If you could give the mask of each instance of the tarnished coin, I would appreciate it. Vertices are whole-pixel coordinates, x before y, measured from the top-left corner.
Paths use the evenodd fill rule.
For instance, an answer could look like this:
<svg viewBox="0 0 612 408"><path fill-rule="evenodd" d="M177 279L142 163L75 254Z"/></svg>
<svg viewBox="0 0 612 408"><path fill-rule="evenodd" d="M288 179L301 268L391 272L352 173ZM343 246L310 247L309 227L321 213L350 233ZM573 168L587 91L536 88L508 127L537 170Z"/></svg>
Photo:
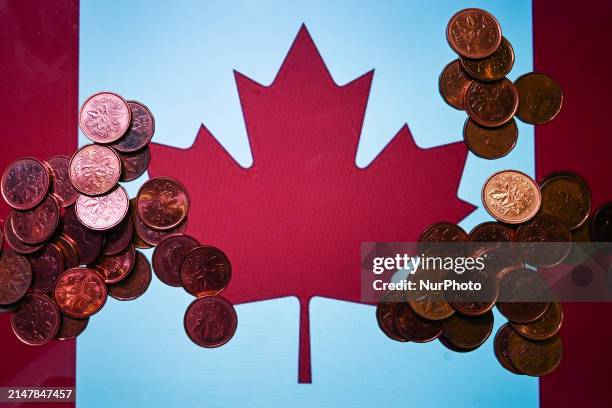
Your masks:
<svg viewBox="0 0 612 408"><path fill-rule="evenodd" d="M231 278L231 265L229 260L225 254L219 249L212 246L200 246L193 249L186 254L181 265L180 271L181 281L184 288L188 293L198 297L218 294L228 285Z"/></svg>
<svg viewBox="0 0 612 408"><path fill-rule="evenodd" d="M410 292L410 305L415 312L422 317L429 320L444 320L456 312L445 299L443 288L437 289L437 288L429 290L421 289L421 282L427 282L432 285L441 284L447 277L446 271L439 269L418 269L408 278L412 281L415 282L417 289Z"/></svg>
<svg viewBox="0 0 612 408"><path fill-rule="evenodd" d="M516 114L518 118L524 122L532 124L543 124L555 118L560 111L563 101L563 97L561 89L557 82L545 74L532 72L521 76L514 82L519 96L519 106Z"/></svg>
<svg viewBox="0 0 612 408"><path fill-rule="evenodd" d="M597 242L608 243L612 242L612 201L610 201L601 205L595 213L591 221L591 238L593 242ZM608 250L610 246L608 245Z"/></svg>
<svg viewBox="0 0 612 408"><path fill-rule="evenodd" d="M501 314L512 322L521 323L529 323L541 318L549 307L549 302L544 300L546 292L546 288L538 272L527 268L515 269L505 274L500 281L499 288L499 300L497 307ZM528 301L534 299L538 301Z"/></svg>
<svg viewBox="0 0 612 408"><path fill-rule="evenodd" d="M116 151L127 153L134 152L143 148L149 143L153 136L155 129L155 123L153 115L145 105L136 101L127 101L131 111L131 122L129 128L124 136L111 145Z"/></svg>
<svg viewBox="0 0 612 408"><path fill-rule="evenodd" d="M148 288L152 279L151 265L145 256L139 251L135 251L136 255L133 268L127 277L121 281L108 286L109 295L115 299L124 301L133 300L144 294Z"/></svg>
<svg viewBox="0 0 612 408"><path fill-rule="evenodd" d="M12 210L9 216L11 219L13 231L16 237L21 241L27 244L35 245L47 240L53 235L59 223L60 215L60 209L55 199L50 195L36 207L26 211L20 211Z"/></svg>
<svg viewBox="0 0 612 408"><path fill-rule="evenodd" d="M382 332L388 337L393 340L401 342L405 342L408 340L400 335L395 325L395 319L396 309L401 299L401 292L397 291L388 291L377 304L376 309L376 317L378 325Z"/></svg>
<svg viewBox="0 0 612 408"><path fill-rule="evenodd" d="M26 244L21 241L15 236L12 224L12 217L9 216L6 221L3 228L4 236L9 247L11 248L16 252L22 254L31 254L41 249L43 244L32 245Z"/></svg>
<svg viewBox="0 0 612 408"><path fill-rule="evenodd" d="M570 229L576 229L586 222L591 208L591 193L589 187L582 177L572 172L556 172L548 175L540 184L542 199L541 212L558 218Z"/></svg>
<svg viewBox="0 0 612 408"><path fill-rule="evenodd" d="M158 230L151 228L143 223L137 213L137 209L136 198L132 198L130 201L130 215L135 231L133 242L137 248L149 248L153 246L157 246L163 239L169 236L183 233L185 231L188 219L186 218L174 228L167 230Z"/></svg>
<svg viewBox="0 0 612 408"><path fill-rule="evenodd" d="M491 334L493 326L493 313L489 311L484 314L477 316L468 317L457 313L442 322L442 331L444 338L450 342L455 346L462 349L475 349L484 343Z"/></svg>
<svg viewBox="0 0 612 408"><path fill-rule="evenodd" d="M137 207L138 215L145 224L153 229L164 230L172 229L181 223L187 216L189 208L189 197L186 188L178 181L169 177L155 177L144 183L139 190L137 196Z"/></svg>
<svg viewBox="0 0 612 408"><path fill-rule="evenodd" d="M468 248L470 253L474 253L477 251L482 249L495 248L505 245L510 246L510 243L515 240L515 231L508 226L495 222L484 222L474 227L469 234L468 241Z"/></svg>
<svg viewBox="0 0 612 408"><path fill-rule="evenodd" d="M126 101L120 96L114 93L108 92L100 92L89 97L81 107L79 121L79 127L86 137L97 143L111 143L121 138L126 132L131 122L131 111Z"/></svg>
<svg viewBox="0 0 612 408"><path fill-rule="evenodd" d="M464 273L454 276L454 280L459 283L469 284L469 282L478 283L482 286L478 292L451 289L445 290L445 298L453 309L462 314L468 316L480 316L489 312L494 306L498 296L498 280L494 266L487 266L485 262L485 268L479 272L477 269L466 271Z"/></svg>
<svg viewBox="0 0 612 408"><path fill-rule="evenodd" d="M409 303L404 302L400 302L395 304L394 325L399 335L406 340L420 343L432 341L437 338L441 334L442 330L440 322L426 319L417 314L412 308Z"/></svg>
<svg viewBox="0 0 612 408"><path fill-rule="evenodd" d="M464 123L463 135L464 141L469 150L478 157L490 160L498 159L505 156L512 151L515 146L518 139L518 130L515 119L511 119L508 123L499 127L489 128L481 126L469 118Z"/></svg>
<svg viewBox="0 0 612 408"><path fill-rule="evenodd" d="M511 70L514 63L514 51L511 45L503 36L502 40L498 48L488 57L479 59L461 58L461 64L470 76L480 81L493 81L503 79Z"/></svg>
<svg viewBox="0 0 612 408"><path fill-rule="evenodd" d="M117 184L121 175L121 163L119 158L115 151L108 147L92 144L80 148L73 156L70 163L69 174L70 181L77 190L86 195L93 196L105 194L114 188Z"/></svg>
<svg viewBox="0 0 612 408"><path fill-rule="evenodd" d="M96 313L101 310L105 303L107 298L107 288L101 276L92 269L79 267L70 269L64 272L58 279L54 291L54 297L61 312L73 318L86 318Z"/></svg>
<svg viewBox="0 0 612 408"><path fill-rule="evenodd" d="M513 83L509 80L505 78L501 80L487 83L475 81L471 83L466 92L465 99L465 109L471 119L479 125L487 127L496 127L501 126L510 121L516 112L518 107L519 101L517 91Z"/></svg>
<svg viewBox="0 0 612 408"><path fill-rule="evenodd" d="M465 95L468 87L474 81L466 74L458 59L448 64L441 73L439 79L439 91L445 102L456 109L463 110L465 102Z"/></svg>
<svg viewBox="0 0 612 408"><path fill-rule="evenodd" d="M446 254L460 255L464 248L462 244L467 241L468 235L461 227L456 224L448 222L439 222L431 225L424 230L420 235L418 239L417 250L420 255L426 252L432 252Z"/></svg>
<svg viewBox="0 0 612 408"><path fill-rule="evenodd" d="M77 319L66 315L62 315L61 320L61 324L58 332L55 339L62 340L70 340L75 338L83 332L86 328L89 322L89 318Z"/></svg>
<svg viewBox="0 0 612 408"><path fill-rule="evenodd" d="M33 277L32 282L31 289L36 292L43 293L51 293L59 276L65 269L65 262L64 257L59 247L53 243L46 243L41 250L28 257L32 270Z"/></svg>
<svg viewBox="0 0 612 408"><path fill-rule="evenodd" d="M549 339L558 333L562 325L563 319L563 311L560 303L552 301L547 310L540 318L533 322L525 324L511 323L514 329L521 335L529 339L539 341Z"/></svg>
<svg viewBox="0 0 612 408"><path fill-rule="evenodd" d="M131 243L134 232L133 223L132 225L131 217L126 216L120 224L107 232L105 245L102 250L102 255L114 255L124 250Z"/></svg>
<svg viewBox="0 0 612 408"><path fill-rule="evenodd" d="M47 169L43 163L33 158L24 158L12 162L6 169L3 174L0 186L2 195L8 205L17 210L28 210L37 206L45 197L49 189L50 183L50 176Z"/></svg>
<svg viewBox="0 0 612 408"><path fill-rule="evenodd" d="M156 275L162 282L168 285L176 287L182 286L180 271L181 265L186 254L200 245L196 239L190 236L182 234L171 235L163 239L155 249L152 256L153 268Z"/></svg>
<svg viewBox="0 0 612 408"><path fill-rule="evenodd" d="M557 217L543 214L539 214L518 228L516 239L518 243L518 249L524 260L528 265L539 267L548 267L556 265L562 262L567 256L571 248L571 234L569 230Z"/></svg>
<svg viewBox="0 0 612 408"><path fill-rule="evenodd" d="M484 58L494 53L498 48L502 40L501 28L498 22L493 15L484 10L476 8L469 8L460 11L451 17L447 26L446 35L450 46L455 52L463 57L472 58Z"/></svg>
<svg viewBox="0 0 612 408"><path fill-rule="evenodd" d="M135 180L144 174L148 167L150 159L150 150L148 146L146 146L142 149L132 153L127 153L117 152L121 162L122 169L120 181L123 182L127 182Z"/></svg>
<svg viewBox="0 0 612 408"><path fill-rule="evenodd" d="M555 336L547 340L541 341L535 341L529 340L521 336L515 331L509 335L508 345L509 355L512 363L516 369L525 374L532 376L543 376L555 370L559 365L562 359L563 349L561 338L559 336Z"/></svg>
<svg viewBox="0 0 612 408"><path fill-rule="evenodd" d="M61 155L48 158L44 163L50 168L52 179L52 187L51 191L58 201L61 207L69 207L75 203L78 193L72 184L69 177L70 157Z"/></svg>
<svg viewBox="0 0 612 408"><path fill-rule="evenodd" d="M511 325L507 323L501 326L496 335L494 341L494 352L497 359L504 368L509 371L515 374L522 375L522 374L513 364L510 358L508 347L508 341L510 336L514 331Z"/></svg>
<svg viewBox="0 0 612 408"><path fill-rule="evenodd" d="M489 214L499 221L510 224L518 224L526 222L536 215L540 208L541 204L541 194L538 185L527 175L521 172L514 170L506 170L492 174L483 185L482 194L482 201L485 208Z"/></svg>
<svg viewBox="0 0 612 408"><path fill-rule="evenodd" d="M125 190L122 186L118 186L108 193L101 196L92 197L82 194L79 195L75 207L78 220L86 227L93 230L102 231L106 231L115 227L121 223L128 213L129 207L129 198Z"/></svg>
<svg viewBox="0 0 612 408"><path fill-rule="evenodd" d="M61 230L62 235L64 235L72 239L76 244L80 264L88 264L94 261L100 253L103 242L103 237L101 233L87 228L78 220L74 206L66 209L62 217Z"/></svg>
<svg viewBox="0 0 612 408"><path fill-rule="evenodd" d="M193 301L187 309L184 318L184 328L189 338L196 344L202 347L209 348L219 347L228 342L233 336L237 327L237 316L234 308L232 304L224 298L220 296L207 296Z"/></svg>
<svg viewBox="0 0 612 408"><path fill-rule="evenodd" d="M0 305L7 305L12 304L20 300L25 294L31 285L32 277L32 272L31 267L28 261L25 257L5 248L0 254Z"/></svg>
<svg viewBox="0 0 612 408"><path fill-rule="evenodd" d="M106 284L111 284L119 282L125 279L131 272L135 262L135 256L136 256L134 247L130 244L126 249L119 253L111 256L102 255L97 259L93 268L104 280Z"/></svg>
<svg viewBox="0 0 612 408"><path fill-rule="evenodd" d="M11 324L13 331L20 341L28 345L37 346L45 344L54 339L60 327L60 314L54 301L49 297L44 294L32 293L27 295L23 304L11 314Z"/></svg>

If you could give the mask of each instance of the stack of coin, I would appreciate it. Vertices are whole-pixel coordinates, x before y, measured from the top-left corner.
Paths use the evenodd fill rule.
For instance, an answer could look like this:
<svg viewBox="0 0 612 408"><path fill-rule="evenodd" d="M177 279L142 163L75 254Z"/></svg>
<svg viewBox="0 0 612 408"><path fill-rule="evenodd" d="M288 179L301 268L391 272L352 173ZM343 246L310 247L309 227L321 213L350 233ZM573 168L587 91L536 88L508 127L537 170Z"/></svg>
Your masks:
<svg viewBox="0 0 612 408"><path fill-rule="evenodd" d="M142 295L148 288L152 275L149 261L133 247L134 226L128 214L129 200L126 190L118 183L134 180L146 171L149 160L149 144L154 132L154 119L147 107L138 102L125 100L116 93L102 92L89 97L80 110L79 125L84 135L94 142L77 150L72 157L54 156L42 162L34 158L19 159L10 164L2 176L1 189L3 198L12 209L3 227L7 246L0 256L0 310L12 310L11 323L15 335L26 344L42 345L56 338L62 340L75 338L86 328L89 318L103 307L109 294L118 300L132 300Z"/></svg>
<svg viewBox="0 0 612 408"><path fill-rule="evenodd" d="M233 336L237 328L237 315L233 306L228 300L219 295L229 284L231 277L231 264L226 255L219 249L213 246L202 245L194 238L188 235L180 233L163 237L153 252L152 262L154 271L159 280L170 286L181 287L196 298L188 307L184 316L184 328L189 338L196 344L202 347L209 348L219 347L228 342Z"/></svg>
<svg viewBox="0 0 612 408"><path fill-rule="evenodd" d="M514 83L506 78L514 63L514 51L509 41L503 37L500 25L494 16L482 9L470 8L460 11L452 16L447 26L446 34L449 45L460 56L445 67L439 78L439 90L444 100L451 106L457 109L466 111L468 115L463 131L464 141L469 150L479 157L487 159L496 159L506 155L516 146L518 131L514 116L527 123L534 124L541 124L552 120L560 111L563 99L560 87L554 80L545 74L532 72L519 77Z"/></svg>

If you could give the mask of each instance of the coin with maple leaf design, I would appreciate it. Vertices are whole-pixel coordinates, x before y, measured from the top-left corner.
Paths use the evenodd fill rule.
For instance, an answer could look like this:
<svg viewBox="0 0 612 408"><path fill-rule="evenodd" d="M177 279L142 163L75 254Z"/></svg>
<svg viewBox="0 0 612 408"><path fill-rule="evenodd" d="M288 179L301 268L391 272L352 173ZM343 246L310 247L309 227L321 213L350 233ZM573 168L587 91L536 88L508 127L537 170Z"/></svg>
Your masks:
<svg viewBox="0 0 612 408"><path fill-rule="evenodd" d="M515 82L519 98L519 107L517 113L517 117L526 123L535 124L542 124L550 121L555 118L561 109L563 101L563 95L559 84L549 76L542 73L537 73L533 72L520 76Z"/></svg>
<svg viewBox="0 0 612 408"><path fill-rule="evenodd" d="M448 64L443 70L439 78L439 91L445 102L456 109L463 110L465 106L465 94L468 88L473 81L466 73L460 63L458 59Z"/></svg>
<svg viewBox="0 0 612 408"><path fill-rule="evenodd" d="M83 332L86 328L89 322L89 318L77 319L60 313L61 315L61 324L58 332L55 339L62 340L70 340L75 338Z"/></svg>
<svg viewBox="0 0 612 408"><path fill-rule="evenodd" d="M569 229L574 229L578 228L586 222L591 208L591 192L585 180L577 174L572 172L562 171L564 172L555 172L548 175L541 181L540 186L542 197L541 213L558 217Z"/></svg>
<svg viewBox="0 0 612 408"><path fill-rule="evenodd" d="M30 254L36 252L42 248L43 244L32 245L24 243L17 238L13 230L12 218L9 216L4 224L3 230L7 245L11 248L16 252L22 254Z"/></svg>
<svg viewBox="0 0 612 408"><path fill-rule="evenodd" d="M514 367L521 372L527 375L534 376L543 376L552 372L558 367L561 361L563 353L563 348L561 339L558 335L543 341L537 341L529 340L521 336L514 330L509 336L507 345L511 361Z"/></svg>
<svg viewBox="0 0 612 408"><path fill-rule="evenodd" d="M138 215L143 222L151 228L161 230L166 230L174 228L182 222L187 216L189 208L189 196L185 187L177 180L170 177L156 177L150 179L142 185L138 192L136 202Z"/></svg>
<svg viewBox="0 0 612 408"><path fill-rule="evenodd" d="M31 285L32 277L32 272L31 267L28 261L25 257L10 250L6 249L0 253L0 305L5 305L12 304L20 300L25 294Z"/></svg>
<svg viewBox="0 0 612 408"><path fill-rule="evenodd" d="M512 119L504 125L497 127L482 127L468 117L464 125L463 134L464 141L469 150L478 157L490 160L498 159L507 155L514 149L518 139L518 128L514 119Z"/></svg>
<svg viewBox="0 0 612 408"><path fill-rule="evenodd" d="M464 57L477 59L487 57L495 52L498 48L502 40L501 28L498 22L493 15L484 10L476 8L468 8L460 11L451 17L447 26L446 35L450 46L456 53Z"/></svg>
<svg viewBox="0 0 612 408"><path fill-rule="evenodd" d="M94 261L101 251L103 242L103 236L99 231L95 231L85 227L78 219L74 206L66 209L62 217L61 230L61 234L71 239L76 245L79 262L82 264L88 264Z"/></svg>
<svg viewBox="0 0 612 408"><path fill-rule="evenodd" d="M439 321L427 319L416 313L409 303L405 302L396 302L394 309L394 326L399 335L406 341L409 341L422 343L431 341L437 338L442 333L442 328Z"/></svg>
<svg viewBox="0 0 612 408"><path fill-rule="evenodd" d="M69 176L71 182L78 191L84 194L92 196L105 194L116 186L120 178L121 172L121 163L119 158L115 151L110 148L103 146L93 144L84 146L73 155L70 163Z"/></svg>
<svg viewBox="0 0 612 408"><path fill-rule="evenodd" d="M470 76L480 81L493 81L502 79L510 72L514 63L514 51L511 45L503 36L502 40L498 48L488 57L479 59L461 58L461 64Z"/></svg>
<svg viewBox="0 0 612 408"><path fill-rule="evenodd" d="M200 246L193 249L186 254L180 268L180 274L182 285L187 292L198 297L218 294L227 287L231 278L231 265L229 260L225 254L219 249L212 246Z"/></svg>
<svg viewBox="0 0 612 408"><path fill-rule="evenodd" d="M510 224L518 224L526 222L536 215L540 208L541 204L541 193L537 184L527 175L521 172L514 170L505 170L492 174L483 185L482 194L482 201L485 208L489 214L498 220Z"/></svg>
<svg viewBox="0 0 612 408"><path fill-rule="evenodd" d="M59 246L53 243L46 243L41 250L33 254L28 257L32 270L33 278L31 288L33 291L41 293L50 293L53 289L56 281L60 274L64 271L65 263L64 257Z"/></svg>
<svg viewBox="0 0 612 408"><path fill-rule="evenodd" d="M155 129L155 123L154 118L150 110L142 103L135 101L127 101L131 114L131 121L130 126L125 135L111 145L117 151L126 153L135 152L144 148L149 143L153 136Z"/></svg>
<svg viewBox="0 0 612 408"><path fill-rule="evenodd" d="M189 338L196 344L202 347L209 348L219 347L228 342L233 336L237 327L237 316L234 308L232 304L224 298L220 296L207 296L193 301L187 308L184 318L184 328Z"/></svg>
<svg viewBox="0 0 612 408"><path fill-rule="evenodd" d="M164 230L159 230L151 228L145 224L143 222L137 214L137 198L132 198L130 201L130 215L134 228L135 234L134 232L133 242L136 248L148 248L159 245L163 239L171 235L180 234L184 232L187 226L188 219L186 218L179 224L172 229Z"/></svg>
<svg viewBox="0 0 612 408"><path fill-rule="evenodd" d="M101 310L105 303L107 298L107 287L100 275L90 268L79 267L67 270L57 280L54 290L54 298L61 312L73 318L86 318L96 313Z"/></svg>
<svg viewBox="0 0 612 408"><path fill-rule="evenodd" d="M503 246L508 246L515 240L515 231L508 226L495 222L484 222L474 227L469 234L468 241L468 249L470 254L491 248L497 248Z"/></svg>
<svg viewBox="0 0 612 408"><path fill-rule="evenodd" d="M129 207L129 201L128 194L122 186L117 186L115 189L105 195L92 197L82 194L79 195L75 206L77 218L84 226L93 230L104 231L111 229L120 224L122 220L126 217Z"/></svg>
<svg viewBox="0 0 612 408"><path fill-rule="evenodd" d="M105 244L102 250L102 255L114 255L124 250L131 243L134 232L133 224L130 216L125 216L121 223L106 233L106 237Z"/></svg>
<svg viewBox="0 0 612 408"><path fill-rule="evenodd" d="M115 299L124 301L133 300L144 294L150 285L152 278L151 265L145 256L139 251L135 251L136 254L132 270L125 279L117 283L112 284L108 286L109 295Z"/></svg>
<svg viewBox="0 0 612 408"><path fill-rule="evenodd" d="M0 187L3 198L8 205L17 210L28 210L37 206L45 197L49 189L50 183L50 175L43 163L33 158L24 158L15 161L8 166L3 174Z"/></svg>
<svg viewBox="0 0 612 408"><path fill-rule="evenodd" d="M499 288L499 301L496 305L501 314L512 322L521 323L529 323L534 321L541 317L546 311L549 306L549 302L544 300L546 298L547 290L538 272L527 268L519 268L511 271L505 274L500 281Z"/></svg>
<svg viewBox="0 0 612 408"><path fill-rule="evenodd" d="M490 310L480 316L465 316L457 313L441 322L443 337L456 347L462 349L467 349L472 350L480 346L487 340L491 333L493 328L493 314Z"/></svg>
<svg viewBox="0 0 612 408"><path fill-rule="evenodd" d="M100 92L89 97L82 106L80 112L79 125L81 130L87 138L97 143L111 143L121 138L128 129L131 121L131 111L127 103L122 97L117 94L109 92Z"/></svg>
<svg viewBox="0 0 612 408"><path fill-rule="evenodd" d="M523 374L515 367L510 358L508 347L508 342L510 335L515 331L509 323L506 323L499 329L495 337L494 342L494 352L497 359L502 366L507 370L514 374L521 375Z"/></svg>
<svg viewBox="0 0 612 408"><path fill-rule="evenodd" d="M61 207L69 207L75 203L78 193L70 181L69 175L70 157L61 155L48 158L44 163L47 165L50 170L52 181L52 187L51 191L58 201Z"/></svg>
<svg viewBox="0 0 612 408"><path fill-rule="evenodd" d="M53 300L46 295L37 293L31 293L26 296L23 304L11 314L11 326L15 334L23 343L34 346L44 345L55 338L60 326L60 314L58 308Z"/></svg>
<svg viewBox="0 0 612 408"><path fill-rule="evenodd" d="M501 126L510 121L518 109L519 101L517 91L513 83L509 80L505 78L498 81L484 83L486 82L473 81L468 88L465 95L465 109L471 119L479 125L487 127L496 127Z"/></svg>
<svg viewBox="0 0 612 408"><path fill-rule="evenodd" d="M537 214L536 216L518 228L516 238L518 245L519 252L527 264L537 267L549 267L560 264L567 256L571 248L571 234L569 230L559 218L544 214Z"/></svg>
<svg viewBox="0 0 612 408"><path fill-rule="evenodd" d="M59 223L60 217L60 209L55 199L51 196L47 196L45 200L36 207L30 210L24 211L20 211L12 210L9 216L11 219L13 232L18 239L24 243L32 245L39 244L49 239L54 233Z"/></svg>
<svg viewBox="0 0 612 408"><path fill-rule="evenodd" d="M554 336L558 333L562 325L563 319L563 311L560 303L556 302L552 302L545 313L540 318L533 322L525 324L511 323L514 329L522 336L529 339L538 341L545 340Z"/></svg>
<svg viewBox="0 0 612 408"><path fill-rule="evenodd" d="M376 309L376 317L378 325L382 332L388 337L393 340L401 342L409 341L401 335L397 329L395 323L396 309L402 299L401 293L397 291L388 291L377 304Z"/></svg>
<svg viewBox="0 0 612 408"><path fill-rule="evenodd" d="M134 247L130 244L127 248L118 254L109 256L103 255L101 256L95 261L94 270L99 273L107 284L111 284L119 282L125 279L131 272L134 266L136 254Z"/></svg>
<svg viewBox="0 0 612 408"><path fill-rule="evenodd" d="M148 146L146 146L140 150L130 153L117 152L121 162L122 168L120 182L127 182L135 180L145 173L148 167L150 159L150 150Z"/></svg>

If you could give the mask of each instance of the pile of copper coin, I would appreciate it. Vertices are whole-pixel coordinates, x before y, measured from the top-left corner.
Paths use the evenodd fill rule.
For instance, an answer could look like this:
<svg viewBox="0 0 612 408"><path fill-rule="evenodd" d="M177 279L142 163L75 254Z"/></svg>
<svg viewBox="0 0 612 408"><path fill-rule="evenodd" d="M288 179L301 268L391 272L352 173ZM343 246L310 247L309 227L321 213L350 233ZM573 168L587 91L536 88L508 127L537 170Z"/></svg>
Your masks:
<svg viewBox="0 0 612 408"><path fill-rule="evenodd" d="M514 116L529 124L543 124L553 119L561 109L563 97L559 84L545 74L533 72L520 76L514 83L505 77L511 70L514 63L514 51L509 41L503 37L500 25L494 16L484 10L473 8L462 10L452 16L448 24L446 34L449 45L460 56L445 67L439 78L439 90L444 100L451 106L460 110L465 110L468 116L463 129L464 142L470 151L481 158L496 159L506 155L515 147L518 137L518 130Z"/></svg>
<svg viewBox="0 0 612 408"><path fill-rule="evenodd" d="M428 302L402 299L403 292L389 292L378 304L376 313L379 326L388 337L398 341L426 342L436 339L453 351L466 352L476 349L486 341L494 327L492 309L496 304L498 311L510 321L501 327L494 340L494 353L502 366L513 373L540 376L548 374L559 366L562 356L562 343L559 333L563 320L562 304L555 301L509 301L514 293L526 292L542 284L537 269L555 266L564 261L570 253L572 241L612 242L612 202L605 203L589 218L591 210L591 194L588 185L579 175L569 172L556 172L544 177L538 184L528 176L518 171L508 170L492 174L481 189L484 208L498 221L479 224L468 234L456 224L441 221L430 226L419 236L419 253L428 252L435 243L452 243L464 254L474 257L485 255L490 274L484 289L490 294L487 301L453 301L452 297ZM531 243L549 243L550 251L535 250ZM497 302L498 297L507 300Z"/></svg>
<svg viewBox="0 0 612 408"><path fill-rule="evenodd" d="M33 158L19 159L10 164L2 176L1 189L3 198L12 209L4 225L0 240L5 239L7 246L0 255L0 311L11 311L11 322L14 333L23 342L30 345L43 345L54 339L66 340L75 338L86 329L89 317L102 310L109 295L119 300L134 300L146 292L152 279L152 269L145 255L137 250L157 246L154 258L157 275L166 283L183 287L197 298L185 313L185 331L194 342L204 347L216 347L228 341L236 329L236 313L228 301L216 295L227 285L231 276L229 262L221 251L213 247L199 245L195 239L184 235L189 207L189 195L180 181L167 177L156 177L145 182L132 200L120 183L135 180L146 172L150 158L149 147L155 128L154 117L146 106L136 101L126 101L116 93L102 92L89 97L80 110L79 124L82 131L93 143L81 147L71 156L54 156L43 161Z"/></svg>

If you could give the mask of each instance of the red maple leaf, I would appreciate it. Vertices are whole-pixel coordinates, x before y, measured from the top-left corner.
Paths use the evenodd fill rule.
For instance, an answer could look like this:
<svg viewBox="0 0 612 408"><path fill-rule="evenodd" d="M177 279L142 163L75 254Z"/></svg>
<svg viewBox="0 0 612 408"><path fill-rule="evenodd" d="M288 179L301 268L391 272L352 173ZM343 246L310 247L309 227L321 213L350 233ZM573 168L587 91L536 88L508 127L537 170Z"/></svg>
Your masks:
<svg viewBox="0 0 612 408"><path fill-rule="evenodd" d="M466 155L463 143L424 150L415 145L408 129L405 125L375 160L365 169L356 168L355 157L373 75L373 70L343 86L335 84L304 25L300 30L274 82L267 88L239 73L235 75L254 161L249 169L241 168L202 124L193 145L188 150L153 144L149 172L151 176L170 175L182 180L188 188L192 201L188 231L202 242L217 246L226 252L232 263L233 278L224 295L233 302L242 303L296 295L300 302L299 382L311 382L308 304L313 295L360 303L360 243L367 241L414 241L428 224L442 220L458 221L473 210L472 206L457 199L456 192Z"/></svg>

